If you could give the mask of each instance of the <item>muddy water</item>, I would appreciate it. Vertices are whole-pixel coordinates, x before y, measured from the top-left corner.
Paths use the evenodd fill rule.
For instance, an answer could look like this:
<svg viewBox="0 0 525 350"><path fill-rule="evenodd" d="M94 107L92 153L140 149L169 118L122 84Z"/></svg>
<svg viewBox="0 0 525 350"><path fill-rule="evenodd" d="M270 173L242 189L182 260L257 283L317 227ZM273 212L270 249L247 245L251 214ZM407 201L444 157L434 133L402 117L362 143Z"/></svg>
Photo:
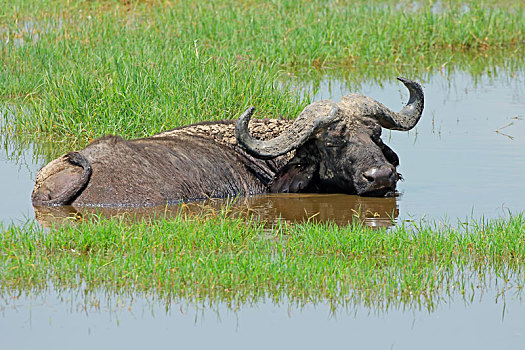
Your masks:
<svg viewBox="0 0 525 350"><path fill-rule="evenodd" d="M401 161L399 169L405 180L398 184L399 197L386 199L366 198L343 195L273 195L238 199L233 206L235 210L252 214L272 223L278 218L294 222L308 220L324 221L329 220L344 224L358 218L370 226L387 226L407 220L445 220L453 224L458 220L498 217L525 210L525 74L484 76L475 80L465 73L457 73L448 78L436 73L423 83L426 97L424 114L417 127L409 132L383 130L383 140L397 152ZM2 198L0 205L0 221L23 221L35 215L29 198L36 170L46 163L31 153L31 146L21 151L17 145L5 144L0 157L0 191ZM364 84L353 89L340 81L323 82L315 99L328 98L338 100L346 93L357 91L373 97L395 110L399 110L408 98L407 90L398 81L386 82L383 86ZM36 216L46 226L53 217L63 217L73 213L80 217L94 211L87 208L36 209ZM132 216L156 216L165 212L176 213L181 208L175 207L143 208L131 212ZM216 209L224 203L215 199L210 203L196 203L186 206L186 210L201 210L204 204ZM112 215L123 210L100 209L103 215Z"/></svg>
<svg viewBox="0 0 525 350"><path fill-rule="evenodd" d="M366 198L336 194L291 194L287 195L271 194L262 196L239 198L232 202L216 199L199 202L193 202L182 205L131 209L125 208L103 208L43 207L35 208L35 215L38 221L46 227L50 227L54 222L67 220L73 217L80 219L85 217L89 218L89 214L96 214L108 217L119 215L125 215L132 219L167 217L173 216L179 213L197 215L207 215L211 213L217 213L227 206L229 214L252 216L269 224L270 226L278 220L284 220L288 222L334 222L340 225L344 225L358 220L372 227L389 227L395 224L398 215L397 202L395 198Z"/></svg>

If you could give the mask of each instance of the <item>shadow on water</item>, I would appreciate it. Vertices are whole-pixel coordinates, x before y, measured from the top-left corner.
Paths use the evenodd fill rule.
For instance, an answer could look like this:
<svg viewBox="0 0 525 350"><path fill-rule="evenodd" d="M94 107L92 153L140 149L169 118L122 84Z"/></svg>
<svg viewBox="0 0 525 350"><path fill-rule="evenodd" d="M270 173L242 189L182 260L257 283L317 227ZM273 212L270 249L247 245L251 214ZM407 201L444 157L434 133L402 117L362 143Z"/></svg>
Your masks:
<svg viewBox="0 0 525 350"><path fill-rule="evenodd" d="M35 207L35 217L42 226L50 227L54 224L65 221L89 219L89 215L99 215L103 217L126 216L135 220L150 219L162 217L171 217L182 214L198 215L223 210L226 206L231 214L238 215L251 216L266 223L270 226L282 220L290 223L311 222L321 223L332 222L343 226L357 221L370 227L382 227L387 228L393 226L399 213L395 197L385 198L373 198L336 194L271 194L237 199L233 201L222 199L212 199L205 201L185 203L178 205L144 207L140 208L111 208L103 207L99 208L66 206L60 207Z"/></svg>

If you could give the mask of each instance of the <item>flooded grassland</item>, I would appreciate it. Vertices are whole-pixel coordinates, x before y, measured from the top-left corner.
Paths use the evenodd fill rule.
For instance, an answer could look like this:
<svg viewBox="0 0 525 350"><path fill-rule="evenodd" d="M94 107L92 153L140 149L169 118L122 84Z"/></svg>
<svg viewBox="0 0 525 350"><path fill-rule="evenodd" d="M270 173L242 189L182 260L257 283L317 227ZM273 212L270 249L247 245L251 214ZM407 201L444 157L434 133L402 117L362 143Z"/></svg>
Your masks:
<svg viewBox="0 0 525 350"><path fill-rule="evenodd" d="M120 221L110 217L123 214L122 209L96 209L96 215L84 208L32 208L29 197L35 172L46 161L32 153L38 148L6 143L1 170L11 184L6 186L13 200L2 204L5 222L2 235L3 319L4 338L16 344L15 336L29 330L59 335L66 328L95 344L98 335L112 341L114 331L133 339L134 327L145 327L160 337L176 330L188 347L203 347L207 341L192 342L187 334L227 332L219 338L225 342L240 337L243 345L258 326L285 339L290 339L277 329L284 327L290 332L300 332L297 324L319 328L337 344L345 340L330 329L353 330L356 344L367 344L366 326L384 330L385 338L372 341L378 348L400 343L409 348L419 348L433 328L454 334L459 344L481 330L485 336L477 339L482 348L503 340L510 346L521 343L521 320L525 226L523 220L522 173L525 166L521 152L525 146L523 74L486 76L475 82L468 74L459 72L447 78L437 74L424 83L428 104L420 124L410 134L384 132L383 138L400 156L405 181L399 184L399 197L374 199L342 195L275 195L202 203L127 211ZM393 107L406 99L405 92L393 82L382 86L362 84L363 92ZM326 82L318 92L318 98L337 98L348 92L343 83ZM23 223L34 216L46 229ZM82 331L72 329L66 319L74 317ZM506 173L505 184L495 184L503 168ZM300 341L314 345L316 341L305 336ZM14 332L10 320L17 320L18 333ZM436 349L448 343L442 340L435 343ZM138 348L139 341L129 345Z"/></svg>
<svg viewBox="0 0 525 350"><path fill-rule="evenodd" d="M522 299L525 251L524 193L525 147L525 76L523 72L524 6L500 1L455 5L437 1L427 8L408 1L402 5L329 2L300 7L289 1L243 5L234 1L171 5L86 3L68 11L21 1L0 19L2 134L0 170L0 348L90 348L94 346L140 348L148 346L263 348L273 346L385 348L515 348L523 344L525 330ZM426 107L419 125L408 133L383 131L383 139L400 157L403 178L395 198L365 198L342 195L273 195L127 211L114 209L58 208L33 208L29 198L37 169L65 151L82 148L87 142L108 132L136 138L200 120L234 118L248 105L257 105L259 116L294 117L309 101L327 98L338 100L347 93L361 92L398 111L408 97L405 88L393 79L404 74L423 83ZM326 77L312 84L312 78L321 73Z"/></svg>

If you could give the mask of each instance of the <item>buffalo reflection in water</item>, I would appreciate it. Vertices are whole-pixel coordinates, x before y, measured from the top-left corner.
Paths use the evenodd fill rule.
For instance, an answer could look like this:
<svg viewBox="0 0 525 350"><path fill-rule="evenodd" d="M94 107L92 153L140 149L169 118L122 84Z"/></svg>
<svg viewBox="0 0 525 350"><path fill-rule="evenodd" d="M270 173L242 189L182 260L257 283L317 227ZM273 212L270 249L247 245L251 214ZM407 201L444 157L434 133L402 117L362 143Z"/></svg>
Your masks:
<svg viewBox="0 0 525 350"><path fill-rule="evenodd" d="M345 225L359 222L370 227L382 227L387 228L394 225L399 213L396 197L376 198L337 194L272 194L250 197L237 198L235 201L222 199L217 199L173 205L134 208L128 207L84 207L62 206L56 207L40 206L34 207L37 221L43 226L48 228L55 224L60 224L67 220L81 220L95 214L105 217L126 216L135 220L171 217L181 214L187 214L204 215L217 212L228 208L229 213L254 217L270 225L282 220L292 223L297 223L310 221L319 223L326 222L333 222L339 225Z"/></svg>

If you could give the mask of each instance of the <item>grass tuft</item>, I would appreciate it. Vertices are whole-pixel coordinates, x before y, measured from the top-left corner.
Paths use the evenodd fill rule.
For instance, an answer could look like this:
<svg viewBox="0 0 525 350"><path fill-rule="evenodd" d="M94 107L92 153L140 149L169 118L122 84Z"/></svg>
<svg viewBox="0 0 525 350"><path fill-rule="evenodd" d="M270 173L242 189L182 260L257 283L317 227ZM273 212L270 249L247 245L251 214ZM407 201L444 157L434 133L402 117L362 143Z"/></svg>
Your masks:
<svg viewBox="0 0 525 350"><path fill-rule="evenodd" d="M522 287L525 256L525 219L522 214L501 220L470 224L468 230L422 226L415 228L399 227L391 231L374 230L358 225L342 227L331 224L280 224L269 230L257 221L227 216L224 212L210 216L182 217L130 223L115 218L59 227L46 231L31 223L24 227L10 226L0 230L0 288L3 294L15 291L43 291L50 286L63 290L81 289L88 293L103 290L111 294L146 294L169 300L175 299L221 301L231 303L254 302L267 298L274 300L286 299L298 303L329 301L334 305L344 305L349 302L378 307L402 304L409 306L417 305L431 308L444 297L459 293L467 297L489 285L491 279L499 279L505 288Z"/></svg>

